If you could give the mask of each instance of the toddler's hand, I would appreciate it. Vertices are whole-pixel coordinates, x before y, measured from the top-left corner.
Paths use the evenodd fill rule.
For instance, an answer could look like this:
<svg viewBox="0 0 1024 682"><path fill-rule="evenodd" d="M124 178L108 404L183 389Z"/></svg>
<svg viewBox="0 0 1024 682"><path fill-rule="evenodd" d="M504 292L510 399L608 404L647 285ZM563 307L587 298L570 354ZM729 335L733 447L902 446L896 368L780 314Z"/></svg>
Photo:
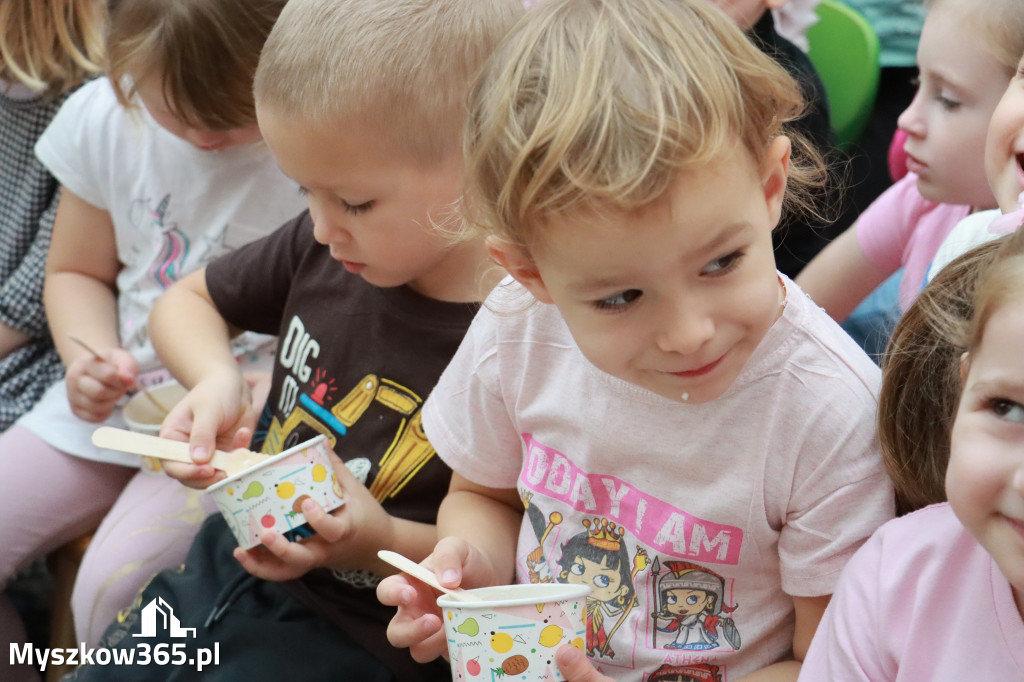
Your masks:
<svg viewBox="0 0 1024 682"><path fill-rule="evenodd" d="M317 567L364 570L377 565L377 550L390 546L393 533L391 516L339 458L332 454L333 469L346 503L329 514L312 499L303 501L302 511L316 535L292 543L276 531L265 531L261 536L262 546L249 550L235 549L235 557L249 573L266 580L282 581L297 578Z"/></svg>
<svg viewBox="0 0 1024 682"><path fill-rule="evenodd" d="M409 649L414 660L423 663L447 655L447 646L440 611L436 604L437 592L422 582L402 573L384 578L377 588L378 601L386 605L399 607L388 626L387 634L389 642L394 646ZM460 538L446 537L436 545L432 554L420 564L433 571L444 587L478 587L495 584L489 561L470 544Z"/></svg>
<svg viewBox="0 0 1024 682"><path fill-rule="evenodd" d="M111 348L102 352L99 357L89 354L84 354L75 359L67 369L66 376L67 395L72 412L81 419L91 422L102 422L110 416L118 400L133 386L138 375L138 367L133 357L128 351L118 348Z"/></svg>
<svg viewBox="0 0 1024 682"><path fill-rule="evenodd" d="M252 402L249 384L238 371L227 371L213 374L200 382L175 406L164 420L160 432L161 437L190 443L190 453L195 464L191 465L164 461L163 469L171 477L190 487L203 489L224 478L225 474L209 465L213 450L219 449L228 451L249 445L257 418Z"/></svg>
<svg viewBox="0 0 1024 682"><path fill-rule="evenodd" d="M558 648L555 659L561 672L567 682L614 682L613 678L600 674L593 665L580 650L570 645L566 644Z"/></svg>

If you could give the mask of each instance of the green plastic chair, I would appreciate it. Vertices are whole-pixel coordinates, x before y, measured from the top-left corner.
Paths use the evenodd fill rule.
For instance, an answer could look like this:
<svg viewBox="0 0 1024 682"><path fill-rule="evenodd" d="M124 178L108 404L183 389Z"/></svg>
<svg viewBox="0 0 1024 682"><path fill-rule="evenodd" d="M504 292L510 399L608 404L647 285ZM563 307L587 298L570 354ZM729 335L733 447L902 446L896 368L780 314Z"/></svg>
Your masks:
<svg viewBox="0 0 1024 682"><path fill-rule="evenodd" d="M832 126L837 136L837 143L840 148L847 148L859 138L868 120L877 94L880 71L878 38L870 24L859 12L837 0L821 0L815 11L820 19L806 32L809 45L808 55L823 81L829 107Z"/></svg>

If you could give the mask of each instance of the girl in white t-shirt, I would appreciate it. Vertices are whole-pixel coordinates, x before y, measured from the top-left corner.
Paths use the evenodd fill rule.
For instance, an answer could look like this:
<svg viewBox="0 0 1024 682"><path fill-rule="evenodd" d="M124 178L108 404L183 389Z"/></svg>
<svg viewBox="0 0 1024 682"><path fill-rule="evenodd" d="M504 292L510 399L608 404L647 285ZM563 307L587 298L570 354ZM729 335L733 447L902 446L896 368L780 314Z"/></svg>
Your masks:
<svg viewBox="0 0 1024 682"><path fill-rule="evenodd" d="M883 525L847 564L806 658L800 679L857 681L1024 680L1024 356L1024 233L1018 233L977 247L950 263L926 288L895 330L884 372L880 430L907 515ZM947 502L934 491L934 479L944 479ZM884 408L899 401L899 411L889 416ZM914 474L921 476L916 491Z"/></svg>
<svg viewBox="0 0 1024 682"><path fill-rule="evenodd" d="M8 484L0 500L0 583L38 556L101 524L81 566L72 602L78 638L91 644L152 573L181 561L201 520L211 511L198 494L161 475L138 471L139 461L93 446L89 436L98 425L125 426L120 409L128 393L167 378L149 341L146 322L150 305L171 283L233 248L269 233L303 208L296 185L282 174L259 136L251 89L260 49L285 0L222 0L170 4L161 0L124 0L112 3L106 47L108 76L85 85L66 101L36 146L37 156L62 185L47 267L44 300L52 335L67 370L66 379L52 387L35 407L0 438L0 479ZM273 339L245 337L234 347L239 361L251 366L272 351Z"/></svg>
<svg viewBox="0 0 1024 682"><path fill-rule="evenodd" d="M759 670L793 680L842 566L862 541L893 514L892 492L874 438L878 367L774 265L771 236L787 198L796 198L820 169L815 154L785 132L803 106L796 83L753 45L724 13L704 0L546 1L535 6L493 55L470 99L465 206L469 221L488 231L491 253L513 276L493 292L424 407L425 434L456 474L437 518L441 541L425 563L446 586L555 581L590 585L583 652L563 646L556 660L569 680L589 674L639 682L668 664L712 666L731 682ZM445 653L445 639L431 589L397 575L381 582L377 597L400 608L389 629L390 640L422 661Z"/></svg>

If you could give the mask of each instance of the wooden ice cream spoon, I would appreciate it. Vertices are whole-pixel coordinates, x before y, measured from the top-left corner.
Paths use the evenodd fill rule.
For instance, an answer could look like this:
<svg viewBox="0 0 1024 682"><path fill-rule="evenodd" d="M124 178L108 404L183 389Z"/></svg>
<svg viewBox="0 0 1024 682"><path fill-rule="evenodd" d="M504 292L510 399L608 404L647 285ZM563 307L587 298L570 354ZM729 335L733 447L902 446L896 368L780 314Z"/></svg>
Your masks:
<svg viewBox="0 0 1024 682"><path fill-rule="evenodd" d="M380 550L377 557L391 565L457 600L466 601L474 601L460 588L446 588L437 581L432 571L396 552L385 550Z"/></svg>
<svg viewBox="0 0 1024 682"><path fill-rule="evenodd" d="M163 438L107 426L96 428L92 436L92 443L98 447L152 457L160 459L193 464L188 443ZM271 456L242 448L231 451L215 450L209 463L215 468L224 471L230 478L268 459Z"/></svg>

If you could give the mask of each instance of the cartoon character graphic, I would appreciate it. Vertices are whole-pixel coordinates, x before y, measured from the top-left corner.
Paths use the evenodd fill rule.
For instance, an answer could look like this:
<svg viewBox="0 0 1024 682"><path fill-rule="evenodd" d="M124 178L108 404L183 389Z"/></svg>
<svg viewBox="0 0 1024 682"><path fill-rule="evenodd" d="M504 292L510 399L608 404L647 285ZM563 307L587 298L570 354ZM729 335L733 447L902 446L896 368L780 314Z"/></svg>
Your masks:
<svg viewBox="0 0 1024 682"><path fill-rule="evenodd" d="M735 605L727 606L723 603L725 594L725 581L720 575L700 565L682 561L667 561L664 565L667 569L664 575L654 581L658 611L650 615L655 619L655 646L657 646L657 632L669 633L673 638L663 648L690 650L707 650L719 647L720 632L732 647L738 651L741 644L739 633L732 618L728 616L736 609ZM653 572L656 576L661 572L656 560Z"/></svg>
<svg viewBox="0 0 1024 682"><path fill-rule="evenodd" d="M187 235L178 228L176 223L167 222L168 209L171 198L169 194L163 197L156 208L148 210L148 217L160 233L161 245L157 256L149 267L149 275L165 289L171 286L182 274L185 261L190 251L190 241Z"/></svg>
<svg viewBox="0 0 1024 682"><path fill-rule="evenodd" d="M546 518L540 509L532 503L533 493L528 491L522 498L526 516L530 523L538 540L538 546L529 552L525 558L529 581L534 584L554 582L544 548L544 543L553 530L561 524L563 520L562 514L556 511L550 513Z"/></svg>
<svg viewBox="0 0 1024 682"><path fill-rule="evenodd" d="M587 655L593 658L598 656L614 658L615 653L611 646L611 638L637 603L634 585L635 574L647 567L647 552L641 547L631 562L623 540L624 529L604 518L583 520L584 532L572 537L563 545L558 578L559 582L588 585L592 590L586 608L587 640ZM616 618L614 626L606 633L605 619Z"/></svg>
<svg viewBox="0 0 1024 682"><path fill-rule="evenodd" d="M724 682L719 666L705 663L697 663L699 664L679 665L663 664L647 678L647 682Z"/></svg>

